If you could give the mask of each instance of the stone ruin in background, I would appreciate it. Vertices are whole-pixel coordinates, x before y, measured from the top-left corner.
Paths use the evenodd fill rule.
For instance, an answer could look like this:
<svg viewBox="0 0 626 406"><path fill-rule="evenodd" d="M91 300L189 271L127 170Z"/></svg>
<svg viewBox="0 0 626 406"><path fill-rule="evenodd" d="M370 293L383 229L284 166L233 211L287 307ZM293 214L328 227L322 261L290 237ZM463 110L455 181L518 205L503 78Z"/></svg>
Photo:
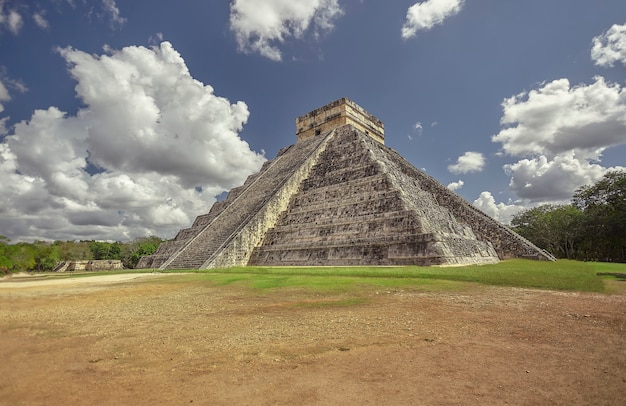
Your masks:
<svg viewBox="0 0 626 406"><path fill-rule="evenodd" d="M265 163L259 172L250 176L242 186L232 189L225 200L216 202L208 213L198 216L191 227L180 230L175 239L162 244L154 255L142 257L137 268L182 269L196 269L250 265L263 266L420 265L458 265L495 263L502 259L519 258L554 260L552 256L485 214L437 181L414 167L395 151L384 145L384 124L349 99L342 98L296 119L297 143L280 150L277 157Z"/></svg>
<svg viewBox="0 0 626 406"><path fill-rule="evenodd" d="M121 260L69 260L67 261L63 261L58 264L52 272L90 271L103 271L118 270L125 269Z"/></svg>

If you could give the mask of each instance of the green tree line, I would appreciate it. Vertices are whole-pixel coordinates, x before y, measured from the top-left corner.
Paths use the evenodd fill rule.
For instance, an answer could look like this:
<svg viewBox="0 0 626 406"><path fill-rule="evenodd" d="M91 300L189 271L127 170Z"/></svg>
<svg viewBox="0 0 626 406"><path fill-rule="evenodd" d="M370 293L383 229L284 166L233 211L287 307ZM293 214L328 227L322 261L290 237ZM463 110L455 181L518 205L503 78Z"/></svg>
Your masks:
<svg viewBox="0 0 626 406"><path fill-rule="evenodd" d="M33 243L21 243L11 244L5 236L0 236L0 274L24 271L44 272L53 270L61 261L80 260L121 260L126 268L135 268L141 256L153 254L163 240L157 237L140 238L128 243L117 242L79 241L57 241L53 242L37 241Z"/></svg>
<svg viewBox="0 0 626 406"><path fill-rule="evenodd" d="M605 174L605 176L593 185L583 186L576 191L570 205L544 205L523 211L516 215L511 223L514 230L538 246L550 252L558 258L563 258L594 261L626 262L626 171L613 171Z"/></svg>

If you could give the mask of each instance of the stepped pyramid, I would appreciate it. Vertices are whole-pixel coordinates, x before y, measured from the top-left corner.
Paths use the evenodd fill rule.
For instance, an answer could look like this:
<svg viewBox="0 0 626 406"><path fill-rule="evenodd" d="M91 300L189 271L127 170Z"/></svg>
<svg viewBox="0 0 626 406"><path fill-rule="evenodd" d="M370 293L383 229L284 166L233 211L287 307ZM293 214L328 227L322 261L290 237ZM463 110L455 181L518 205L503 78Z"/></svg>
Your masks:
<svg viewBox="0 0 626 406"><path fill-rule="evenodd" d="M198 216L191 227L180 231L174 240L163 243L154 255L143 257L138 264L138 268L192 269L249 265L287 266L360 265L456 265L494 263L502 259L521 257L554 260L552 256L477 209L434 179L414 167L396 152L384 145L384 127L382 122L348 99L342 98L296 119L297 142L281 150L274 159L266 162L258 173L251 175L242 186L232 189L225 200L215 203L207 214Z"/></svg>

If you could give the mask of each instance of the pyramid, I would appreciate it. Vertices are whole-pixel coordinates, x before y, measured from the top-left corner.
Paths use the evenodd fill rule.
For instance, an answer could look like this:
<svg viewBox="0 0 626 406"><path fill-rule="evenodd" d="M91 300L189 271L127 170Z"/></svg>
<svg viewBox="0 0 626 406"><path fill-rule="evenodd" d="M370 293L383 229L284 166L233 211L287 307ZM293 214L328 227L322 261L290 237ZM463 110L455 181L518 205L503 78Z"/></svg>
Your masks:
<svg viewBox="0 0 626 406"><path fill-rule="evenodd" d="M141 258L138 268L191 269L253 265L258 266L433 265L459 265L494 263L500 260L521 257L554 261L552 256L479 210L437 181L414 167L396 152L384 145L384 124L346 97L296 118L297 143L280 150L276 158L266 162L258 173L249 176L242 186L232 189L224 200L215 203L208 213L197 217L191 227L181 230L173 240L163 243L153 255Z"/></svg>

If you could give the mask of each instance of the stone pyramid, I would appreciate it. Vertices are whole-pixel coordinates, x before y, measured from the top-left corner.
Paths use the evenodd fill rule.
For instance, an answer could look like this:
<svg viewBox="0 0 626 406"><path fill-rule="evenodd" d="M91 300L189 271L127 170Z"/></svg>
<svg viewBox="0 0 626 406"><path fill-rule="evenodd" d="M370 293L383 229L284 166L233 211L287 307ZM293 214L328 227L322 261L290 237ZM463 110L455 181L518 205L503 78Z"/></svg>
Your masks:
<svg viewBox="0 0 626 406"><path fill-rule="evenodd" d="M396 152L384 145L384 128L382 122L348 99L342 98L296 119L298 142L281 150L274 159L265 163L259 172L250 176L242 186L232 189L225 200L215 203L208 213L198 216L191 227L180 231L174 240L163 243L154 255L143 257L138 264L139 268L190 269L252 265L262 266L389 265L456 265L494 263L502 259L521 257L554 260L552 256L477 209L434 179L414 167Z"/></svg>

